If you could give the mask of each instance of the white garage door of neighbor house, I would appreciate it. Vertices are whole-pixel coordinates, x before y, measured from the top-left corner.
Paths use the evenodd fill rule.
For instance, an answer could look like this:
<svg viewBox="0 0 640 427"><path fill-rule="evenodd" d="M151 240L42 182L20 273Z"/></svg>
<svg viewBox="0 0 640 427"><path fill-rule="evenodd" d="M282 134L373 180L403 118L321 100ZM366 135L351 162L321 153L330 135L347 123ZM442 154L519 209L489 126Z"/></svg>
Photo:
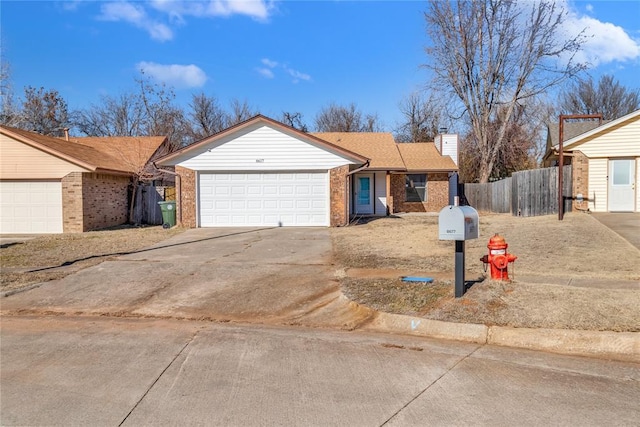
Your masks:
<svg viewBox="0 0 640 427"><path fill-rule="evenodd" d="M63 233L62 204L62 188L60 182L42 181L0 181L0 233L7 234L24 234Z"/></svg>
<svg viewBox="0 0 640 427"><path fill-rule="evenodd" d="M309 172L307 173L249 173L199 174L199 206L201 227L226 226L329 226L328 172Z"/></svg>

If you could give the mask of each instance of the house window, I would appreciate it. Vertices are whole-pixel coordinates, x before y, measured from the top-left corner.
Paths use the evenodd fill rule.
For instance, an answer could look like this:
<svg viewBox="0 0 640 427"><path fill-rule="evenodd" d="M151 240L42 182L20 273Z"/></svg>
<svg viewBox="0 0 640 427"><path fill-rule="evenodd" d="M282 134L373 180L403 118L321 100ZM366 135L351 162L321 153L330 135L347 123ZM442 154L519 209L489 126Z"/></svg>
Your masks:
<svg viewBox="0 0 640 427"><path fill-rule="evenodd" d="M427 174L405 174L405 180L406 196L405 200L408 202L425 202L427 199L427 193L426 189L427 179Z"/></svg>

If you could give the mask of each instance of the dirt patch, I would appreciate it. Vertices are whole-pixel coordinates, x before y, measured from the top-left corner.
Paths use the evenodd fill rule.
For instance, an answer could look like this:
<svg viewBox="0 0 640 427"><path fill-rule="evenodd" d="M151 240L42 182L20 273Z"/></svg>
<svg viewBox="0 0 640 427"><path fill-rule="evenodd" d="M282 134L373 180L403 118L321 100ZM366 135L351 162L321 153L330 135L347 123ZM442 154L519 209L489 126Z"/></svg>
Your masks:
<svg viewBox="0 0 640 427"><path fill-rule="evenodd" d="M151 227L125 227L82 233L49 235L9 245L0 249L0 263L2 270L0 277L0 290L4 292L19 289L37 283L59 279L80 270L118 256L139 250L157 243L184 231L179 228L167 230L158 225Z"/></svg>
<svg viewBox="0 0 640 427"><path fill-rule="evenodd" d="M480 238L466 242L466 280L476 282L462 298L453 297L454 242L438 240L437 216L410 216L378 219L365 224L332 230L335 256L342 269L341 283L344 294L357 302L382 311L419 316L439 320L520 327L623 331L640 331L640 251L587 214L568 214L562 222L553 216L527 218L488 214L480 217ZM486 243L495 232L501 234L509 245L508 251L519 257L510 268L513 283L495 282L487 279L479 258L487 253ZM400 275L424 275L430 273L435 280L432 284L401 282Z"/></svg>

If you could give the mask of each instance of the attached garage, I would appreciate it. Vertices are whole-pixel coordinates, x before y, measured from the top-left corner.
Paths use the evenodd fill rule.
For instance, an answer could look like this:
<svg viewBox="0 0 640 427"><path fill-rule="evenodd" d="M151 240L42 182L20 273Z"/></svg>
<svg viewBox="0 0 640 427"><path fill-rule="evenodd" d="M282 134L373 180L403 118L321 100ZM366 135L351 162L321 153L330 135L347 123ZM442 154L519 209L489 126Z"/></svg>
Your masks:
<svg viewBox="0 0 640 427"><path fill-rule="evenodd" d="M0 125L0 211L0 234L34 234L80 232L99 229L126 223L129 215L129 195L132 175L145 167L153 154L166 145L166 137L126 137L63 139Z"/></svg>
<svg viewBox="0 0 640 427"><path fill-rule="evenodd" d="M62 187L60 181L0 181L0 233L4 234L63 233Z"/></svg>
<svg viewBox="0 0 640 427"><path fill-rule="evenodd" d="M161 166L174 166L179 177L178 220L185 227L250 226L325 226L344 225L348 220L348 173L367 163L368 159L341 147L260 115L161 158L155 163Z"/></svg>
<svg viewBox="0 0 640 427"><path fill-rule="evenodd" d="M295 172L211 173L199 173L199 215L201 227L230 226L329 226L329 212L328 171L321 172Z"/></svg>

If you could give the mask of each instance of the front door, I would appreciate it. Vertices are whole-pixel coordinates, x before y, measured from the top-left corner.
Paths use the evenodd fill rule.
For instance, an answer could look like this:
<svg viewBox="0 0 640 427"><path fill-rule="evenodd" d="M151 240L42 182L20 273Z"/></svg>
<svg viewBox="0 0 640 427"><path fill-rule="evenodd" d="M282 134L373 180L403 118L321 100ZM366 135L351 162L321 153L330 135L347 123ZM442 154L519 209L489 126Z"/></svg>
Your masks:
<svg viewBox="0 0 640 427"><path fill-rule="evenodd" d="M356 175L355 194L355 210L354 214L373 214L373 174L362 174Z"/></svg>
<svg viewBox="0 0 640 427"><path fill-rule="evenodd" d="M635 205L635 159L616 159L614 160L609 160L609 175L608 198L608 211L634 211Z"/></svg>

